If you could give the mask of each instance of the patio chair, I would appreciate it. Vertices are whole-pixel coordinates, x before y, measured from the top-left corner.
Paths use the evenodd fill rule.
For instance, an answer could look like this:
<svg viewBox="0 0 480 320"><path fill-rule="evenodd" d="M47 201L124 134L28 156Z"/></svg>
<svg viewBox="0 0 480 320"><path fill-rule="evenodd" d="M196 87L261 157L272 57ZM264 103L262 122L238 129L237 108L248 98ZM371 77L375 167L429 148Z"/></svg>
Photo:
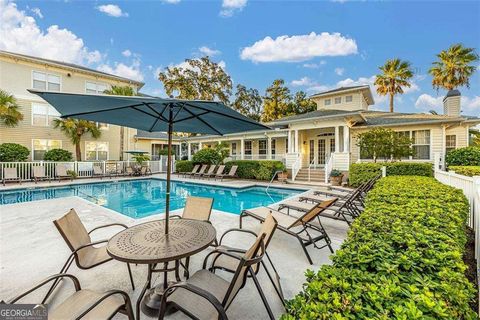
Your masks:
<svg viewBox="0 0 480 320"><path fill-rule="evenodd" d="M209 165L202 165L200 169L197 173L195 173L192 175L193 177L200 176L204 174L208 166Z"/></svg>
<svg viewBox="0 0 480 320"><path fill-rule="evenodd" d="M334 199L326 200L319 204L301 216L297 218L267 207L261 207L242 211L240 215L240 228L242 228L242 224L243 218L248 216L264 222L269 213L278 221L277 229L297 238L300 243L305 254L310 264L314 264L307 250L307 246L312 245L319 250L327 246L333 254L333 250L331 246L331 241L320 220L319 215L324 211L330 207L336 202L337 198L332 198ZM317 242L322 240L326 243L322 246L317 246ZM315 219L319 220L316 222L313 220ZM315 236L313 233L319 234Z"/></svg>
<svg viewBox="0 0 480 320"><path fill-rule="evenodd" d="M82 318L89 319L110 319L119 312L126 314L129 320L134 320L133 310L130 299L126 292L119 290L112 290L102 293L87 289L82 289L79 280L74 276L70 274L56 274L45 279L30 289L10 300L6 303L14 304L21 299L52 281L57 282L66 278L72 280L74 286L75 292L59 304L52 309L48 310L48 319L56 319L60 320L67 319L78 319ZM28 303L33 303L30 299Z"/></svg>
<svg viewBox="0 0 480 320"><path fill-rule="evenodd" d="M131 166L127 166L126 169L126 176L134 176L135 172L133 168Z"/></svg>
<svg viewBox="0 0 480 320"><path fill-rule="evenodd" d="M228 319L226 312L236 296L246 283L248 275L252 278L262 301L267 311L269 319L274 319L273 314L257 278L251 267L261 262L264 252L264 241L265 234L261 234L250 248L243 255L239 255L233 252L229 252L220 248L213 251L205 258L203 265L203 269L196 272L186 281L177 283L169 286L162 297L159 315L159 320L164 319L166 313L168 309L173 308L182 312L191 318L196 319ZM220 253L229 256L239 261L232 279L228 281L217 275L206 270L208 260L211 255Z"/></svg>
<svg viewBox="0 0 480 320"><path fill-rule="evenodd" d="M183 174L184 177L193 175L197 172L200 167L201 166L197 164L197 165L194 166L191 172L179 172L179 174Z"/></svg>
<svg viewBox="0 0 480 320"><path fill-rule="evenodd" d="M102 180L104 176L105 178L105 175L101 167L96 165L94 165L93 168L93 177L100 177Z"/></svg>
<svg viewBox="0 0 480 320"><path fill-rule="evenodd" d="M55 174L56 180L57 178L60 183L61 179L69 179L72 181L73 181L73 177L67 173L66 165L58 164L55 167Z"/></svg>
<svg viewBox="0 0 480 320"><path fill-rule="evenodd" d="M115 176L117 175L117 171L116 164L114 163L105 163L106 168L105 170L106 174L105 175L110 177Z"/></svg>
<svg viewBox="0 0 480 320"><path fill-rule="evenodd" d="M119 176L124 176L125 174L124 166L123 163L116 163L116 175Z"/></svg>
<svg viewBox="0 0 480 320"><path fill-rule="evenodd" d="M225 165L219 165L216 171L215 172L211 172L203 175L203 177L207 178L214 177L218 175L222 174L225 168Z"/></svg>
<svg viewBox="0 0 480 320"><path fill-rule="evenodd" d="M7 181L18 181L20 185L21 183L21 179L18 175L17 170L17 168L5 168L4 167L2 181L4 187Z"/></svg>
<svg viewBox="0 0 480 320"><path fill-rule="evenodd" d="M50 177L46 175L45 168L44 166L34 166L33 168L33 172L32 177L36 185L38 181L47 180L50 182L51 182L51 178Z"/></svg>
<svg viewBox="0 0 480 320"><path fill-rule="evenodd" d="M140 175L144 176L151 175L152 173L150 167L147 165L142 165L141 169L140 170Z"/></svg>
<svg viewBox="0 0 480 320"><path fill-rule="evenodd" d="M71 209L67 214L53 222L54 224L72 252L59 272L65 274L74 261L78 268L84 270L90 269L112 260L112 258L108 254L105 246L98 247L97 245L108 242L108 239L99 241L92 242L90 235L93 231L104 228L114 226L119 226L127 229L126 225L118 223L114 223L100 226L94 228L88 232L78 216L75 210ZM42 303L44 303L52 292L58 283L56 280L45 297ZM130 267L130 266L127 262L127 267L132 287L134 289L134 283Z"/></svg>
<svg viewBox="0 0 480 320"><path fill-rule="evenodd" d="M200 177L205 178L213 174L214 174L214 172L217 166L215 165L211 165L206 173L205 173L198 177Z"/></svg>
<svg viewBox="0 0 480 320"><path fill-rule="evenodd" d="M226 174L217 174L215 177L215 181L217 178L221 179L222 182L224 178L232 178L236 177L236 172L238 168L239 167L235 165L231 167L230 171Z"/></svg>

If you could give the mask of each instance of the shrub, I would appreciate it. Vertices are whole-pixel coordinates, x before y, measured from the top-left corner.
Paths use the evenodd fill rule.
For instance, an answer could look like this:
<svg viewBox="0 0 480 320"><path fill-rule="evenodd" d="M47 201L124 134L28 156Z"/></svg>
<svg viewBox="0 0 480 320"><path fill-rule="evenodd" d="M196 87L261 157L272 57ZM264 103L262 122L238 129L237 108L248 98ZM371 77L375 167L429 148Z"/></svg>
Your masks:
<svg viewBox="0 0 480 320"><path fill-rule="evenodd" d="M433 177L433 167L431 163L407 162L387 162L383 163L358 163L350 165L349 176L349 185L356 187L380 174L383 166L387 167L387 176L400 175L412 175Z"/></svg>
<svg viewBox="0 0 480 320"><path fill-rule="evenodd" d="M194 166L193 161L184 160L180 160L175 162L176 172L191 172Z"/></svg>
<svg viewBox="0 0 480 320"><path fill-rule="evenodd" d="M62 149L50 149L52 150L47 151L44 156L44 160L49 161L72 161L72 153L69 151Z"/></svg>
<svg viewBox="0 0 480 320"><path fill-rule="evenodd" d="M298 295L287 304L287 313L282 319L477 319L477 315L469 305L475 294L473 287L464 274L466 267L462 259L466 240L465 225L469 210L467 200L460 190L444 185L430 177L392 176L380 180L367 196L365 211L355 221L341 249L336 252L331 266L322 266L318 272L306 271L307 281Z"/></svg>
<svg viewBox="0 0 480 320"><path fill-rule="evenodd" d="M164 149L162 149L158 151L158 156L168 156L168 149L166 148ZM173 150L172 151L173 153Z"/></svg>
<svg viewBox="0 0 480 320"><path fill-rule="evenodd" d="M456 166L480 166L480 147L475 147L467 147L454 150L448 152L445 158L447 166L455 165Z"/></svg>
<svg viewBox="0 0 480 320"><path fill-rule="evenodd" d="M30 152L27 148L19 144L13 143L2 143L4 144L0 144L0 161L3 162L13 162L26 161Z"/></svg>
<svg viewBox="0 0 480 320"><path fill-rule="evenodd" d="M192 160L194 164L218 164L222 162L223 161L222 157L217 150L209 148L205 148L200 150L193 155Z"/></svg>
<svg viewBox="0 0 480 320"><path fill-rule="evenodd" d="M285 170L285 166L281 161L259 160L239 160L235 161L230 161L226 163L226 170L230 170L233 165L238 165L237 173L238 177L244 179L270 180L276 171L281 171Z"/></svg>
<svg viewBox="0 0 480 320"><path fill-rule="evenodd" d="M454 171L459 174L472 177L473 176L480 176L480 166L450 166L447 168L451 171Z"/></svg>

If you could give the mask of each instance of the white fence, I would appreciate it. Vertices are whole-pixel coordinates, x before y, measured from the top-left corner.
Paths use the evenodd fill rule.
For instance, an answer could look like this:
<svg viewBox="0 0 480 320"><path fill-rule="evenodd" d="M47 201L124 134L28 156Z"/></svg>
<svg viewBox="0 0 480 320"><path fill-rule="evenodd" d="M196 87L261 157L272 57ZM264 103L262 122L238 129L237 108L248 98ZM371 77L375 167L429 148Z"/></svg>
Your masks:
<svg viewBox="0 0 480 320"><path fill-rule="evenodd" d="M55 167L58 165L64 165L67 169L75 172L78 178L84 178L93 177L93 167L98 166L101 168L104 174L113 173L121 174L126 172L126 168L137 165L135 161L86 161L76 162L78 161L66 162L38 161L30 162L0 162L0 179L3 179L4 168L17 168L17 174L21 179L23 181L30 181L33 177L33 168L36 166L43 166L45 169L45 173L48 177L55 178ZM142 165L146 165L152 173L161 173L167 171L167 156L161 156L159 160L151 161L147 161ZM176 163L174 157L172 160L172 164ZM174 165L172 165L172 173L174 170Z"/></svg>

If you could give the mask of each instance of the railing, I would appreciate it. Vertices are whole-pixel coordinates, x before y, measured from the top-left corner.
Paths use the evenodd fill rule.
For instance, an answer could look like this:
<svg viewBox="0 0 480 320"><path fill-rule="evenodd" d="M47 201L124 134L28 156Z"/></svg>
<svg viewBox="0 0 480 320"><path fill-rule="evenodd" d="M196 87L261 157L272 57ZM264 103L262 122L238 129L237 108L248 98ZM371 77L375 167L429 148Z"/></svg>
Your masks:
<svg viewBox="0 0 480 320"><path fill-rule="evenodd" d="M47 176L53 178L55 177L55 167L58 165L64 165L67 171L73 171L78 178L84 178L93 177L93 166L99 166L104 174L112 172L125 172L127 167L135 166L136 162L132 160L128 160L126 161L83 161L79 162L75 161L67 162L40 161L28 162L0 162L0 178L3 178L4 170L6 168L16 168L18 177L23 181L30 181L33 177L33 168L37 166L43 166ZM150 169L152 173L159 173L166 172L167 168L167 156L161 156L159 161L146 161L145 163ZM172 160L173 164L175 163L174 157Z"/></svg>
<svg viewBox="0 0 480 320"><path fill-rule="evenodd" d="M274 154L269 157L268 154L245 154L243 158L245 160L277 160L282 162L285 163L285 154ZM228 157L232 160L241 160L242 158L240 154L234 154L236 155L231 155Z"/></svg>
<svg viewBox="0 0 480 320"><path fill-rule="evenodd" d="M311 167L314 166L315 166L315 159L313 159L310 163L308 169L308 181L312 180L311 179Z"/></svg>
<svg viewBox="0 0 480 320"><path fill-rule="evenodd" d="M326 156L325 167L325 183L328 183L329 181L329 177L331 172L333 168L333 153L330 153L332 154Z"/></svg>
<svg viewBox="0 0 480 320"><path fill-rule="evenodd" d="M293 163L291 167L292 173L292 181L295 181L295 179L297 175L301 168L301 163L302 159L300 154L299 153L296 159Z"/></svg>
<svg viewBox="0 0 480 320"><path fill-rule="evenodd" d="M271 185L275 178L278 174L279 173L283 173L283 171L279 170L280 171L275 171L275 172L272 177L267 186L266 190L267 192L270 187L270 185Z"/></svg>

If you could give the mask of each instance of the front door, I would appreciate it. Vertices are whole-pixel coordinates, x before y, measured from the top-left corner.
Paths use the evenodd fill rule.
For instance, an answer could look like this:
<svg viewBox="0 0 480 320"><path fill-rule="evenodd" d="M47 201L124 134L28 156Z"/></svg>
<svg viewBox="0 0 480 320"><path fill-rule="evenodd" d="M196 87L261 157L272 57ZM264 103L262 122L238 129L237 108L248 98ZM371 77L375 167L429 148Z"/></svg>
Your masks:
<svg viewBox="0 0 480 320"><path fill-rule="evenodd" d="M325 165L326 151L326 139L324 138L319 138L317 142L317 164L322 166Z"/></svg>

